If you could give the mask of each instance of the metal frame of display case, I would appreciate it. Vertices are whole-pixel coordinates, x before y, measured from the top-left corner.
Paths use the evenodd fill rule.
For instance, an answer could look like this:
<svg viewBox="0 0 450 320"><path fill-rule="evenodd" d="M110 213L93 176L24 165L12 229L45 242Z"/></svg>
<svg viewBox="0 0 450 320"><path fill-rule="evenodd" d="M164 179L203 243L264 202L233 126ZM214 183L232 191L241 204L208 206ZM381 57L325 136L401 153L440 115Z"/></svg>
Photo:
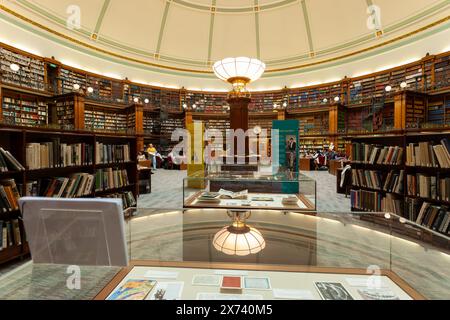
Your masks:
<svg viewBox="0 0 450 320"><path fill-rule="evenodd" d="M243 211L254 210L266 210L289 211L308 213L314 213L318 210L316 204L317 192L316 181L300 174L296 173L297 177L295 180L290 180L262 179L262 177L274 177L277 175L261 175L261 177L244 177L246 173L226 172L216 174L209 174L206 176L195 176L188 177L183 180L183 209L223 209ZM217 192L221 188L236 192L237 189L242 190L249 189L248 198L255 197L268 197L273 194L274 206L263 205L235 205L222 203L225 199L221 199L221 203L207 202L201 202L197 203L198 198L205 192ZM294 193L283 192L283 188L287 187L283 183L288 184L294 182L301 183L301 177L306 178L314 187L314 203L299 191ZM280 203L280 206L275 206L279 199L282 195L295 195L298 199L305 207L301 207L297 205L284 204ZM189 181L196 181L192 184L194 189L208 189L208 191L204 190L200 190L186 197L186 185L189 185ZM236 201L241 201L244 199L230 199L231 202ZM229 174L222 177L221 174ZM273 192L278 189L281 192ZM260 201L266 203L271 201ZM243 177L240 181L239 177ZM273 187L276 183L276 188Z"/></svg>

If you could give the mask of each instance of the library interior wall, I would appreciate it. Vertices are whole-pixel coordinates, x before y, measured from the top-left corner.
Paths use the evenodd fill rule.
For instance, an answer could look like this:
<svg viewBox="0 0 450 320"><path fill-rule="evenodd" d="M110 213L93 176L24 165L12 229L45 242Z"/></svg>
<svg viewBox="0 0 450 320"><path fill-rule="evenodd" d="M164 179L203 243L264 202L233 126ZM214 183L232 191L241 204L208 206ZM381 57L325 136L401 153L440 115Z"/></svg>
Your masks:
<svg viewBox="0 0 450 320"><path fill-rule="evenodd" d="M228 85L216 79L211 75L206 75L169 74L167 69L161 72L146 70L144 65L133 65L129 62L121 61L117 63L80 51L80 47L70 48L74 44L64 45L16 26L4 20L0 17L0 41L10 45L41 56L48 57L54 56L58 60L65 64L96 73L121 79L126 77L132 81L159 86L179 88L184 87L190 90L219 91L228 91ZM335 61L333 66L327 66L323 65L312 67L314 70L301 69L282 76L267 74L257 82L249 87L253 91L281 89L285 86L290 87L300 87L340 80L346 76L353 77L371 73L422 59L427 53L438 54L450 50L450 27L435 33L431 30L415 36L419 38L416 42L408 38L393 44L393 49L388 46L381 47L375 55L370 51L364 54L348 58L355 61L347 62L341 60ZM381 37L380 42L384 41Z"/></svg>

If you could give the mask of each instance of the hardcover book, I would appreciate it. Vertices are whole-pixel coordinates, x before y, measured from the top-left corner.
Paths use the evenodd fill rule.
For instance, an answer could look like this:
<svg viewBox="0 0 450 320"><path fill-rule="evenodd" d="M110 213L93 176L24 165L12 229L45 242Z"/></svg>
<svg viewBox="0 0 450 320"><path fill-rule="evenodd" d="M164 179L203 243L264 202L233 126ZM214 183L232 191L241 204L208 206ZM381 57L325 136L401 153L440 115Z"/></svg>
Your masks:
<svg viewBox="0 0 450 320"><path fill-rule="evenodd" d="M106 300L144 300L151 291L156 285L156 281L152 280L130 279L124 284L115 290Z"/></svg>

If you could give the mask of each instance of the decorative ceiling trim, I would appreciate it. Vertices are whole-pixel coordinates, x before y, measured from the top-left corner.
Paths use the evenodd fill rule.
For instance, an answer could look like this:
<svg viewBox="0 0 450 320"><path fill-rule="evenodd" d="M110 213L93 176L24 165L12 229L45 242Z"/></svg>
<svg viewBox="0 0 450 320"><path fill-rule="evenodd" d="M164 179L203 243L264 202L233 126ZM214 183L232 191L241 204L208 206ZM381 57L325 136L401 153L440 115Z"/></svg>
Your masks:
<svg viewBox="0 0 450 320"><path fill-rule="evenodd" d="M256 48L256 55L257 59L261 59L261 55L260 38L260 32L259 15L259 11L260 9L259 4L259 0L254 0L254 4L255 20L255 28Z"/></svg>
<svg viewBox="0 0 450 320"><path fill-rule="evenodd" d="M219 13L229 14L244 13L254 13L254 6L232 7L227 7L223 6L221 7L216 7L216 12ZM279 1L270 3L260 6L258 10L263 11L280 8L286 6L294 4L301 0L281 0ZM196 10L204 11L209 12L211 8L207 5L199 4L184 0L172 0L173 3L181 6Z"/></svg>
<svg viewBox="0 0 450 320"><path fill-rule="evenodd" d="M140 49L126 44L120 43L113 39L110 39L100 34L97 39L97 43L120 50L125 53L129 53L151 59L158 58L160 63L164 61L168 63L174 62L187 67L193 67L204 68L206 64L204 59L190 59L186 58L169 56L144 49ZM418 21L427 17L432 14L437 14L449 6L450 0L444 0L419 13L386 28L385 33L397 32L404 28L408 27ZM369 33L358 38L345 43L336 45L332 47L322 49L314 51L314 58L318 59L323 56L334 54L339 58L338 54L345 50L349 50L354 47L367 43L376 38L373 33ZM273 70L278 70L277 66L281 64L301 64L311 58L311 52L306 52L293 56L275 59L269 59L265 60L266 65ZM17 0L25 9L33 12L33 9L48 19L65 27L65 21L58 17L53 15L50 10L44 10L34 5L26 0ZM88 31L80 30L79 34L85 36L90 40L91 33ZM165 0L174 3L175 0ZM163 69L165 65L160 65ZM160 64L155 62L156 66Z"/></svg>
<svg viewBox="0 0 450 320"><path fill-rule="evenodd" d="M190 69L170 66L149 62L112 52L70 37L34 21L0 4L0 9L17 19L8 19L7 16L3 15L6 20L18 26L26 29L31 32L38 33L36 29L40 29L48 33L76 45L70 45L71 48L88 53L96 52L95 56L105 59L104 55L113 57L115 63L121 63L118 59L155 68L149 70L160 72L163 70L168 70L170 74L177 74L172 71L186 73L198 76L202 76L213 77L213 71ZM290 71L310 68L314 66L318 66L323 64L327 64L359 55L363 53L367 53L372 50L381 48L411 37L429 29L437 27L439 25L446 24L442 26L444 30L449 27L447 22L450 20L450 15L421 28L390 40L364 49L349 53L336 57L306 64L283 68L271 69L267 70L265 74L277 74L277 77L288 73L285 71ZM56 39L39 32L40 35L67 46L67 44ZM24 25L20 25L17 20L22 20L33 27L28 27ZM89 50L81 50L82 48Z"/></svg>
<svg viewBox="0 0 450 320"><path fill-rule="evenodd" d="M210 21L209 32L208 47L207 64L208 66L212 64L211 57L212 53L213 37L214 32L215 14L216 4L216 0L212 0L211 4L210 13L211 11Z"/></svg>
<svg viewBox="0 0 450 320"><path fill-rule="evenodd" d="M106 13L109 7L110 3L111 0L104 0L104 2L98 18L97 21L95 28L93 32L94 35L98 35L102 24Z"/></svg>
<svg viewBox="0 0 450 320"><path fill-rule="evenodd" d="M310 24L308 11L307 7L306 2L305 0L301 0L301 6L304 18L304 21L308 39L309 51L310 56L313 57L314 55L314 47L312 34L311 30L311 26Z"/></svg>
<svg viewBox="0 0 450 320"><path fill-rule="evenodd" d="M166 0L166 2L160 28L157 45L156 47L155 58L158 59L159 59L160 51L162 42L168 14L171 2L170 0L168 1Z"/></svg>

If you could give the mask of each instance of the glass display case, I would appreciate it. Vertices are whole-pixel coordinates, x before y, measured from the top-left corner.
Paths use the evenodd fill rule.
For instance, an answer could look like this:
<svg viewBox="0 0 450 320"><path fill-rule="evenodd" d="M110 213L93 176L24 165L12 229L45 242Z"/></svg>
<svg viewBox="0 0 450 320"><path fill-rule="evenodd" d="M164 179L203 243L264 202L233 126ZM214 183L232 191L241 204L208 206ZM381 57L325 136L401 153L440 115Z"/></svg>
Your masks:
<svg viewBox="0 0 450 320"><path fill-rule="evenodd" d="M191 175L183 180L183 208L220 208L232 210L262 209L271 210L285 210L303 212L316 212L316 181L302 174L290 172L275 173L220 171L222 172L204 174L203 172Z"/></svg>
<svg viewBox="0 0 450 320"><path fill-rule="evenodd" d="M450 238L422 227L393 214L348 212L307 214L273 210L249 210L249 214L239 219L240 225L236 223L236 216L231 216L228 210L193 209L182 210L140 209L138 215L127 222L126 228L128 252L130 262L128 267L100 267L72 266L27 263L0 277L0 299L116 299L118 292L131 280L143 286L139 299L286 299L387 299L391 300L430 299L450 299ZM254 236L260 241L254 246L251 240L245 245L238 240L231 246L220 236L229 231L228 240ZM337 296L331 292L341 292Z"/></svg>

